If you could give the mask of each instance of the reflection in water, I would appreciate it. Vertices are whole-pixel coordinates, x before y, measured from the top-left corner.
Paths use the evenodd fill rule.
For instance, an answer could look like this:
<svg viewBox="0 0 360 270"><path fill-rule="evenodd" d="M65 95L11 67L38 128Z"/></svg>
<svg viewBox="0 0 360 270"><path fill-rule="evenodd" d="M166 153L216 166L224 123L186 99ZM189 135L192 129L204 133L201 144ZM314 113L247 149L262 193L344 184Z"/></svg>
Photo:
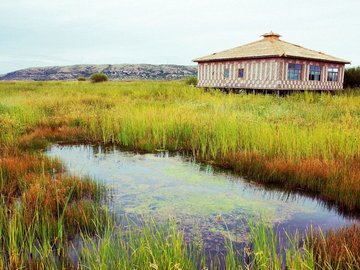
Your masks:
<svg viewBox="0 0 360 270"><path fill-rule="evenodd" d="M187 237L192 237L195 232L199 231L211 250L219 242L223 235L242 242L246 227L246 220L264 216L280 230L284 227L291 231L296 229L303 231L310 225L324 229L335 228L352 223L353 219L344 217L335 210L327 208L318 200L297 194L275 190L264 189L264 187L206 165L197 163L177 155L171 157L168 153L148 154L138 154L130 152L125 152L115 148L105 149L99 146L64 146L54 145L45 153L51 157L56 157L62 160L70 174L88 176L111 187L113 197L110 205L115 212L132 216L152 215L157 221L164 221L171 217L175 218L187 233Z"/></svg>

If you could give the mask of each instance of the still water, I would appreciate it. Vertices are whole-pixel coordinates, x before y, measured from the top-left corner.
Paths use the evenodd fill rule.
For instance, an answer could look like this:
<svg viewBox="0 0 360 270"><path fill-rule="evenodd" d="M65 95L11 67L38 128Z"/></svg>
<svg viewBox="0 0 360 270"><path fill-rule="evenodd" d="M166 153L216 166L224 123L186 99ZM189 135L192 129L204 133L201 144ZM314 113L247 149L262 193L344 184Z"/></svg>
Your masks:
<svg viewBox="0 0 360 270"><path fill-rule="evenodd" d="M323 229L336 228L356 222L355 219L343 216L334 209L326 207L321 201L307 196L266 188L225 171L217 169L211 166L195 162L179 155L171 155L163 152L156 154L139 154L132 152L123 151L117 148L104 148L100 146L79 145L69 146L53 145L46 151L46 155L60 159L65 166L68 173L79 176L89 176L100 183L105 184L111 191L111 201L109 205L116 213L134 216L151 216L160 221L166 221L170 217L175 219L186 232L188 238L192 238L194 232L200 233L203 240L212 248L225 236L234 241L242 241L246 227L246 220L255 219L260 216L273 224L279 231L285 228L289 231L299 230L301 232L310 226Z"/></svg>

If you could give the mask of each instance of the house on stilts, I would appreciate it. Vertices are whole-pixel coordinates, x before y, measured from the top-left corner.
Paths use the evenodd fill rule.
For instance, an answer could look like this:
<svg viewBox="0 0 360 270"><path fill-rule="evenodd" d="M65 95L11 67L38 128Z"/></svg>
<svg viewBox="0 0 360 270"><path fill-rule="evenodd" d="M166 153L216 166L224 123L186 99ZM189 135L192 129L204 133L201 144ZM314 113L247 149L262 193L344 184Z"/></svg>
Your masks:
<svg viewBox="0 0 360 270"><path fill-rule="evenodd" d="M265 91L276 92L287 92L297 90L332 91L343 89L343 85L345 65L350 63L350 61L339 58L317 51L304 48L298 45L286 42L280 39L280 35L272 32L262 35L263 39L255 42L195 59L193 61L198 63L198 86L206 88L218 88L226 90Z"/></svg>

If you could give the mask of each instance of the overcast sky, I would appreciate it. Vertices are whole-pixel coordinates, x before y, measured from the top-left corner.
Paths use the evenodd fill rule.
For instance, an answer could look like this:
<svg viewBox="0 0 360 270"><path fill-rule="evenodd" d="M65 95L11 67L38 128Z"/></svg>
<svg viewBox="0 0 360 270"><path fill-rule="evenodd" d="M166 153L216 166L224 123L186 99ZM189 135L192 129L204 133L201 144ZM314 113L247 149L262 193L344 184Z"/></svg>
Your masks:
<svg viewBox="0 0 360 270"><path fill-rule="evenodd" d="M192 64L191 59L258 40L260 35L271 30L282 35L281 39L352 61L352 65L360 65L360 0L304 0L298 1L286 0L176 0L10 0L0 0L0 74L27 67L56 65L89 64L149 63L154 64Z"/></svg>

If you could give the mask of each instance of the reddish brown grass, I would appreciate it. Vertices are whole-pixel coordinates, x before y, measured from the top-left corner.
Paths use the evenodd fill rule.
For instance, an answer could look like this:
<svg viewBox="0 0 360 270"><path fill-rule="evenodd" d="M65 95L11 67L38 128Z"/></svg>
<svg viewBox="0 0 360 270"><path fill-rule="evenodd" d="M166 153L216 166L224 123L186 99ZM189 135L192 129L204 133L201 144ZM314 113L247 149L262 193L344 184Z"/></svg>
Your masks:
<svg viewBox="0 0 360 270"><path fill-rule="evenodd" d="M0 171L1 169L0 179L3 184L0 187L0 192L6 199L10 201L15 198L21 195L22 191L34 182L29 177L29 175L33 175L50 174L54 171L61 171L62 169L60 163L55 161L51 161L43 157L24 153L25 154L14 156L3 156L0 160Z"/></svg>
<svg viewBox="0 0 360 270"><path fill-rule="evenodd" d="M323 199L327 202L336 204L340 208L349 211L356 211L360 209L360 160L354 157L353 160L346 159L339 157L337 161L333 161L311 158L309 158L298 161L293 161L283 158L271 157L267 157L254 153L238 153L236 154L230 154L213 162L217 165L230 168L244 176L262 183L278 185L290 190L299 190L313 194Z"/></svg>
<svg viewBox="0 0 360 270"><path fill-rule="evenodd" d="M0 193L2 198L10 205L20 201L26 211L24 217L27 225L30 225L36 212L41 213L46 213L54 224L65 208L67 201L69 202L69 207L65 212L65 218L70 218L76 220L77 225L86 224L91 220L91 204L85 202L90 200L93 202L99 199L99 188L96 183L89 180L66 176L62 174L62 168L59 162L52 161L44 157L28 154L25 154L13 157L9 156L0 158L0 168L1 172L0 181ZM65 222L69 225L76 225L75 223ZM73 207L77 202L80 207Z"/></svg>
<svg viewBox="0 0 360 270"><path fill-rule="evenodd" d="M58 142L65 141L68 143L78 143L84 141L84 135L81 129L78 127L57 126L55 127L40 127L26 134L20 138L19 143L20 148L27 149L34 149L43 148L44 145L50 141L56 141Z"/></svg>
<svg viewBox="0 0 360 270"><path fill-rule="evenodd" d="M48 176L38 178L36 175L30 175L26 178L32 183L22 194L21 200L26 209L25 219L28 224L30 224L35 213L40 211L47 213L53 220L57 220L60 215L65 211L64 216L65 224L70 225L77 225L88 224L91 219L91 204L85 202L90 200L94 203L98 187L94 182L81 180L73 177L59 177L55 179ZM68 201L69 204L65 210L65 206ZM74 227L68 226L69 229ZM73 228L79 228L77 226Z"/></svg>
<svg viewBox="0 0 360 270"><path fill-rule="evenodd" d="M360 269L360 225L353 225L353 226L342 228L336 231L332 230L324 235L318 234L312 237L311 242L318 265L321 268L325 267L324 262L328 263L335 269Z"/></svg>

